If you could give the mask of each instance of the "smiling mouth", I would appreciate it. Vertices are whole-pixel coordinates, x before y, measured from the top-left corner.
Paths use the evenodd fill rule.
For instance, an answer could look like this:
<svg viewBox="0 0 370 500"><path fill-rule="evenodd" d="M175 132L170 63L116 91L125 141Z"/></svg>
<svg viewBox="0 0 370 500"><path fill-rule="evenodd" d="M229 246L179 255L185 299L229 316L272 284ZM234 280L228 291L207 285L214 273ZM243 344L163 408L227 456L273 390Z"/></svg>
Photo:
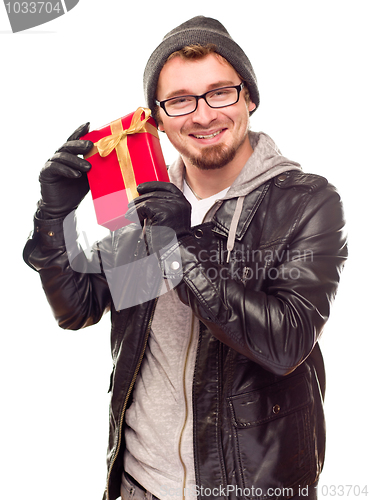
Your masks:
<svg viewBox="0 0 370 500"><path fill-rule="evenodd" d="M191 134L197 139L210 139L215 137L220 134L223 130L220 130L212 134L206 135Z"/></svg>

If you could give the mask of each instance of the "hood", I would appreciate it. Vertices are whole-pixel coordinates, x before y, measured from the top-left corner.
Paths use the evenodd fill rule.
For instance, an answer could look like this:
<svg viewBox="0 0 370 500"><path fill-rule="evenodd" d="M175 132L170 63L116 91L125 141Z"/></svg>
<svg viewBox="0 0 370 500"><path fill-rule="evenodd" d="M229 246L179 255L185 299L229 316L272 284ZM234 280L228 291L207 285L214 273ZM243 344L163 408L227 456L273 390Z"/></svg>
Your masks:
<svg viewBox="0 0 370 500"><path fill-rule="evenodd" d="M245 196L268 180L284 172L291 170L301 170L300 164L290 160L282 155L280 151L274 142L267 134L260 132L255 132L249 131L249 137L253 152L242 170L223 199L228 199L241 196Z"/></svg>

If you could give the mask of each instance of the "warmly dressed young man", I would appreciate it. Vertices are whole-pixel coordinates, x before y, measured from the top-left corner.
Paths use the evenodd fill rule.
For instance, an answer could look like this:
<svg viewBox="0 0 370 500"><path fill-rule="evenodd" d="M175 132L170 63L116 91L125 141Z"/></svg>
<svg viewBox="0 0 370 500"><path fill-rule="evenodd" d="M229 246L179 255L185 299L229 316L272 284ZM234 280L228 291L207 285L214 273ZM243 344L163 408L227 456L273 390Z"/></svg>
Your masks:
<svg viewBox="0 0 370 500"><path fill-rule="evenodd" d="M138 185L139 194L127 215L140 220L113 234L114 245L101 241L92 256L102 263L109 252L112 265L157 254L169 292L128 308L115 307L103 267L99 272L76 272L70 264L65 249L62 225L64 217L77 206L87 191L86 172L91 166L77 155L90 150L91 143L77 139L88 130L83 125L43 168L40 177L42 198L35 218L37 230L25 249L25 260L39 272L46 294L61 328L77 329L98 322L105 310L111 309L113 370L106 499L165 498L316 498L315 488L324 461L325 435L322 403L325 389L324 365L317 342L327 319L346 254L342 212L338 193L323 177L303 173L299 165L283 157L268 135L249 131L249 117L260 105L256 79L248 58L217 20L197 16L170 32L149 59L144 76L145 95L160 128L181 155L169 170L171 183L151 182ZM171 242L163 228L169 228L176 237Z"/></svg>

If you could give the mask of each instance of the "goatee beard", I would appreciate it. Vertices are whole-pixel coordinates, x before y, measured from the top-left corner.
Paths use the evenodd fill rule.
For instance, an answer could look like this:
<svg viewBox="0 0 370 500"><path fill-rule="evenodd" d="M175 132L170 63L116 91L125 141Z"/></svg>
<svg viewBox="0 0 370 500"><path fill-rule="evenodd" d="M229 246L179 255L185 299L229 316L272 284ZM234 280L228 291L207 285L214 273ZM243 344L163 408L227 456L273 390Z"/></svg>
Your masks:
<svg viewBox="0 0 370 500"><path fill-rule="evenodd" d="M229 148L223 144L219 144L219 145L203 148L201 154L196 157L190 157L189 159L190 163L201 170L212 170L221 169L234 159L236 154L236 148Z"/></svg>

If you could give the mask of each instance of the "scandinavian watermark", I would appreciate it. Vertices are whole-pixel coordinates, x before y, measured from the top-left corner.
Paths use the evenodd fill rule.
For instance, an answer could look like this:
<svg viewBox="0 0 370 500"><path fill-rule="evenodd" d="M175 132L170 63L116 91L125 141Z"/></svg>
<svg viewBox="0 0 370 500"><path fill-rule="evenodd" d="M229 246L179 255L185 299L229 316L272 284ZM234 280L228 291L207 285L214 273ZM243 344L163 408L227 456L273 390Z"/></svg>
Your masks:
<svg viewBox="0 0 370 500"><path fill-rule="evenodd" d="M159 226L142 227L135 210L131 210L130 220L119 218L123 226L114 231L106 230L105 237L95 241L91 239L89 234L84 230L79 233L76 228L77 223L75 210L64 219L63 228L69 262L75 272L87 274L104 274L107 281L116 310L125 309L158 297L177 286L183 278L183 271L180 245L173 230L169 227ZM302 270L314 259L313 251L292 249L287 246L282 250L266 249L251 249L239 243L233 251L229 261L226 265L226 256L219 249L199 248L195 243L183 247L183 251L195 254L201 274L210 282L229 280L240 282L245 286L260 281L286 281L293 282L300 279ZM150 240L157 240L156 251L151 250ZM122 214L128 209L124 206Z"/></svg>
<svg viewBox="0 0 370 500"><path fill-rule="evenodd" d="M308 497L309 493L309 486L303 486L299 485L296 491L290 487L280 487L263 489L259 487L252 486L248 487L241 487L234 485L207 487L196 485L187 488L177 487L170 487L162 484L160 491L163 498L186 497L189 493L191 496L217 498L233 497L248 498L290 498L294 495L298 495L302 498ZM366 498L370 493L368 485L355 485L347 484L345 485L321 485L315 486L320 498L328 497L345 498Z"/></svg>
<svg viewBox="0 0 370 500"><path fill-rule="evenodd" d="M72 9L78 4L79 0L56 0L40 1L22 0L18 1L12 0L4 0L4 4L13 33L16 33L22 31L44 24L64 15Z"/></svg>

